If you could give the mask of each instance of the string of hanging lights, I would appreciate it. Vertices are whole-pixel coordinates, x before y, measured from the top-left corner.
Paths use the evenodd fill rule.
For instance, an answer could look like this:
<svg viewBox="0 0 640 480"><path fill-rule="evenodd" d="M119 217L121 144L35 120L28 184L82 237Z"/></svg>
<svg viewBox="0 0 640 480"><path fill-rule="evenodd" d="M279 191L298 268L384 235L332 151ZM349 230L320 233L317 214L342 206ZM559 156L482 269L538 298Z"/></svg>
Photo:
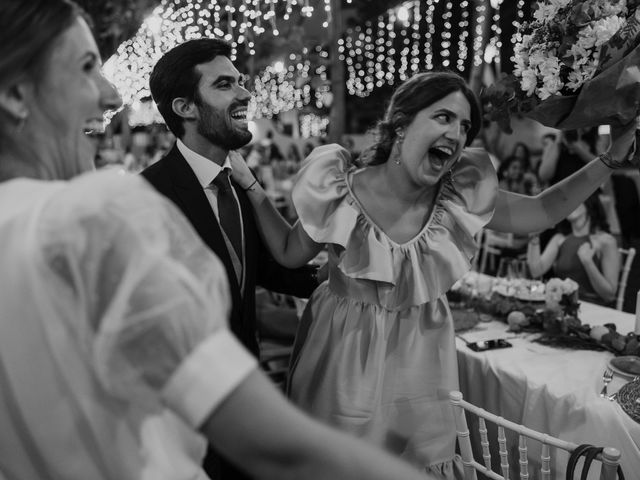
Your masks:
<svg viewBox="0 0 640 480"><path fill-rule="evenodd" d="M347 89L349 94L364 97L369 96L374 89L403 81L414 72L439 67L450 68L465 76L473 64L478 66L483 62L500 64L500 51L502 47L501 8L504 0L491 0L488 5L467 0L411 0L402 3L372 20L348 30L339 44L340 59L345 63L347 74ZM525 0L517 0L515 24L523 22L525 15ZM490 37L485 40L483 26L487 16L491 17Z"/></svg>
<svg viewBox="0 0 640 480"><path fill-rule="evenodd" d="M364 98L377 88L398 83L418 71L441 66L455 70L464 75L473 64L480 65L483 61L500 63L501 37L501 6L505 0L491 0L489 5L471 0L410 0L401 3L375 18L346 31L338 46L340 59L345 64L347 93ZM185 40L202 36L225 37L232 45L232 60L236 59L240 48L249 55L254 55L256 38L267 31L279 36L278 22L288 21L296 11L304 17L313 16L314 9L309 0L163 0L133 38L120 45L116 54L105 63L105 72L122 93L124 102L134 108L150 97L148 78L153 66L163 53ZM332 97L328 84L326 66L311 59L311 53L317 58L328 57L327 51L320 46L312 51L291 52L288 58L266 68L253 78L254 94L251 111L255 118L269 117L288 110L301 108L310 104L320 108L330 106ZM328 26L332 19L330 0L315 1L316 6L324 6L324 27ZM524 21L525 0L517 0L515 23ZM486 16L492 16L490 38L485 43L483 25ZM313 89L309 84L314 77L320 78Z"/></svg>

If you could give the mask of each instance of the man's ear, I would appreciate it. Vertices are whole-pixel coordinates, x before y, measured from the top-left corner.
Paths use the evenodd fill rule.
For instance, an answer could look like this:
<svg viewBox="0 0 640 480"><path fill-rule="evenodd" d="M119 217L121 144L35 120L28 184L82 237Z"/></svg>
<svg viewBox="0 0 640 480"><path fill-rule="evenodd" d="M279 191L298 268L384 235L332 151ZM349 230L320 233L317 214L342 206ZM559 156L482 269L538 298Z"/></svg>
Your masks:
<svg viewBox="0 0 640 480"><path fill-rule="evenodd" d="M29 114L29 110L27 102L28 88L26 84L17 82L0 89L0 109L6 114L17 121L25 121Z"/></svg>
<svg viewBox="0 0 640 480"><path fill-rule="evenodd" d="M183 97L179 97L172 100L172 109L175 114L181 117L186 120L195 120L197 113L197 109L193 101L189 101Z"/></svg>

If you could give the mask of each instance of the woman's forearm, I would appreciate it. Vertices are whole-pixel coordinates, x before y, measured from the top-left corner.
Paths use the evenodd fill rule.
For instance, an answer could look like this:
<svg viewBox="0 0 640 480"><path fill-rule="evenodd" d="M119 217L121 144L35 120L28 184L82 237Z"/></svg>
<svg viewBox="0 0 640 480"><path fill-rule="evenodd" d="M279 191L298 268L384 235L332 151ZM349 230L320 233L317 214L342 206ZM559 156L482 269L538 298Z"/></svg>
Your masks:
<svg viewBox="0 0 640 480"><path fill-rule="evenodd" d="M613 170L606 165L599 157L595 157L589 163L573 174L545 190L538 195L540 201L547 218L547 223L543 228L549 228L555 225L565 218L572 212L588 197L600 187L611 174Z"/></svg>
<svg viewBox="0 0 640 480"><path fill-rule="evenodd" d="M534 278L542 275L546 272L543 268L541 255L540 248L540 241L537 237L530 240L527 247L527 263L531 274Z"/></svg>
<svg viewBox="0 0 640 480"><path fill-rule="evenodd" d="M511 193L500 190L496 204L495 214L488 227L499 231L526 234L543 231L554 226L569 215L574 210L611 175L612 170L597 157L595 159L570 176L533 197Z"/></svg>
<svg viewBox="0 0 640 480"><path fill-rule="evenodd" d="M200 428L202 432L223 456L244 469L254 478L264 480L332 480L336 479L349 480L424 480L434 478L413 468L387 453L374 448L363 441L346 435L314 421L292 405L281 395L263 374L254 371L240 383L207 419Z"/></svg>
<svg viewBox="0 0 640 480"><path fill-rule="evenodd" d="M595 264L592 259L589 260L582 263L584 267L591 284L596 293L605 301L613 301L615 298L616 290L617 286L611 284Z"/></svg>
<svg viewBox="0 0 640 480"><path fill-rule="evenodd" d="M245 190L251 202L261 236L275 260L282 265L289 268L299 267L307 263L321 249L321 245L315 243L306 235L299 223L293 227L282 217L273 204L262 187L257 182L249 188Z"/></svg>

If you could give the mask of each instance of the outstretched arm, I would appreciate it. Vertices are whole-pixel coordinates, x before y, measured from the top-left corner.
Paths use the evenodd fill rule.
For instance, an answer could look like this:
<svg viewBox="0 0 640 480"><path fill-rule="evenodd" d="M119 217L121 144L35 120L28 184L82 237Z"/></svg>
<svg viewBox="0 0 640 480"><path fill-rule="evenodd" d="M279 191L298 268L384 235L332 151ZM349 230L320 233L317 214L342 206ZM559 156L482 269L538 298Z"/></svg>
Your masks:
<svg viewBox="0 0 640 480"><path fill-rule="evenodd" d="M256 180L239 153L231 150L229 157L232 164L234 180L245 190L254 210L261 236L275 260L282 265L289 268L295 268L304 265L316 255L321 249L322 245L315 242L310 238L298 222L292 227L280 214L270 200L261 186Z"/></svg>
<svg viewBox="0 0 640 480"><path fill-rule="evenodd" d="M257 479L292 480L302 479L315 480L364 480L425 480L426 476L397 459L356 439L335 431L312 420L286 401L261 373L254 371L233 391L202 425L201 430L217 450Z"/></svg>
<svg viewBox="0 0 640 480"><path fill-rule="evenodd" d="M530 197L500 190L498 194L494 216L488 225L491 229L519 234L526 234L542 231L553 226L562 220L591 194L610 176L612 169L605 162L609 164L622 164L627 155L635 137L636 121L622 127L612 127L612 144L608 151L609 159L597 157L578 171L534 197Z"/></svg>

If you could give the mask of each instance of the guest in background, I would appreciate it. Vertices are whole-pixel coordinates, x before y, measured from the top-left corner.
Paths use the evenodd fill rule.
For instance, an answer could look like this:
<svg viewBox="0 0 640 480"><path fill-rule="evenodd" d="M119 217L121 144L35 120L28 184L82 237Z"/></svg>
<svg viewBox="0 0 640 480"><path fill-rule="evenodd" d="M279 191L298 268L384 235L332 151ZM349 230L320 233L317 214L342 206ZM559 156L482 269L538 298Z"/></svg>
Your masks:
<svg viewBox="0 0 640 480"><path fill-rule="evenodd" d="M515 143L513 147L512 152L509 156L509 158L513 157L519 159L524 162L524 167L526 171L532 170L531 171L535 170L535 165L532 164L532 158L530 149L526 143L520 141Z"/></svg>
<svg viewBox="0 0 640 480"><path fill-rule="evenodd" d="M499 185L504 190L530 196L540 194L540 186L536 175L528 169L528 162L523 158L516 156L510 156L502 162L498 171Z"/></svg>
<svg viewBox="0 0 640 480"><path fill-rule="evenodd" d="M597 191L567 217L570 228L554 235L545 247L544 252L540 254L540 242L537 236L532 237L528 245L527 260L531 274L535 277L543 275L552 268L555 276L562 278L571 278L579 284L579 294L581 299L607 306L613 306L617 290L620 270L620 257L616 239L610 234L603 207Z"/></svg>
<svg viewBox="0 0 640 480"><path fill-rule="evenodd" d="M577 171L594 158L596 157L596 150L597 128L584 129L561 132L557 135L554 142L547 142L544 148L538 171L538 176L541 182L549 185L553 185Z"/></svg>

